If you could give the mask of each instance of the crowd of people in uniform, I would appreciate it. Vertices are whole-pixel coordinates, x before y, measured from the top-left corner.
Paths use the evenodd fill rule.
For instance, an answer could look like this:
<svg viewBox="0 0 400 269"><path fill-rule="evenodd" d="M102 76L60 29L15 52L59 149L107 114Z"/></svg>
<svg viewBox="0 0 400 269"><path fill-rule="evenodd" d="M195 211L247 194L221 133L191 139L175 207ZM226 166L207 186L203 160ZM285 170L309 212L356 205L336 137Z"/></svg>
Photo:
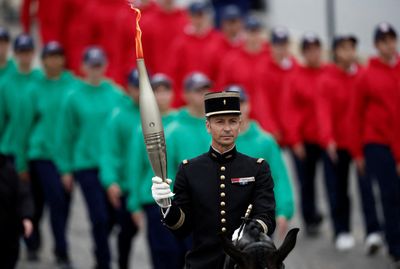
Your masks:
<svg viewBox="0 0 400 269"><path fill-rule="evenodd" d="M213 11L207 3L194 1L185 11L175 6L174 1L161 0L156 3L152 1L141 1L143 41L145 59L165 129L169 178L174 179L180 163L207 151L210 145L210 136L205 128L204 95L215 89L239 92L242 112L241 131L236 144L239 151L255 158L264 158L270 165L275 185L277 236L284 237L294 213L293 189L280 149L286 150L292 154L299 184L300 210L306 236L318 236L323 217L316 200L315 180L317 163L322 160L335 247L341 251L349 250L356 244L351 232L351 198L349 192L349 173L351 162L355 162L365 227L365 243L368 255L373 255L386 243L390 255L400 269L400 143L398 138L400 134L400 61L397 50L397 32L389 23L379 23L372 34L377 53L363 66L357 59L357 38L353 35L337 35L331 45L332 61L326 64L322 59L323 42L315 33L305 33L300 42L301 62L290 53L290 33L283 27L272 28L267 42L262 22L255 16L246 16L238 6L228 5L220 9L220 30L213 27ZM135 56L135 14L123 1L64 1L68 6L51 9L58 21L46 20L47 13L39 14L39 28L43 45L40 56L42 69L33 68L33 61L37 48L30 32L29 0L24 2L22 15L24 32L13 39L6 28L0 27L0 161L1 167L0 264L13 269L18 259L20 234L24 233L28 260L39 260L41 245L40 222L45 205L49 209L55 259L60 268L73 268L67 236L71 196L75 185L80 185L89 216L94 247L95 268L111 268L111 254L108 241L113 227L118 226L118 268L128 268L132 242L145 217L152 264L153 268L183 268L185 254L191 246L191 239L176 239L160 221L160 210L151 194L153 173L147 156L140 124L139 107L139 81ZM383 210L383 220L377 212L378 196ZM378 185L381 195L375 196L374 185ZM13 57L7 55L12 43Z"/></svg>

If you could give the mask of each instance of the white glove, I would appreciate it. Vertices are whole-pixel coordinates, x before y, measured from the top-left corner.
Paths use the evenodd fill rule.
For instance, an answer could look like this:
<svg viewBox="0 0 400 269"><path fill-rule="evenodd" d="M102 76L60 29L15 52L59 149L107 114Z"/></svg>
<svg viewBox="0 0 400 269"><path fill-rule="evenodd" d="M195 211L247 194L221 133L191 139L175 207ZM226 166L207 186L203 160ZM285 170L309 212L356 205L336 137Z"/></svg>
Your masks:
<svg viewBox="0 0 400 269"><path fill-rule="evenodd" d="M240 226L239 228L237 228L234 232L232 236L232 241L240 240L241 239L243 235L244 227L243 228L241 232L240 233L239 235Z"/></svg>
<svg viewBox="0 0 400 269"><path fill-rule="evenodd" d="M167 179L166 182L162 182L164 181L159 177L153 177L152 180L153 184L152 185L152 197L161 208L166 208L170 207L170 204L168 205L167 201L172 197L175 195L171 192L170 185L172 181L171 179Z"/></svg>

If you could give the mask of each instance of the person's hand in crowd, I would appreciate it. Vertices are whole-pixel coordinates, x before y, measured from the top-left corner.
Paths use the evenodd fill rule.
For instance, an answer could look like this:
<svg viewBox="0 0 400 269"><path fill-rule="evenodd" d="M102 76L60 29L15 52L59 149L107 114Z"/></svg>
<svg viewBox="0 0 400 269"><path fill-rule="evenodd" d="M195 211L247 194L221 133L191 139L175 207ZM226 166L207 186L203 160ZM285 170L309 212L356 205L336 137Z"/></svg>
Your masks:
<svg viewBox="0 0 400 269"><path fill-rule="evenodd" d="M140 211L138 212L132 213L131 216L133 223L137 225L136 226L140 229L142 229L144 225L144 215L142 211Z"/></svg>
<svg viewBox="0 0 400 269"><path fill-rule="evenodd" d="M162 208L168 208L170 205L165 201L167 201L174 196L170 188L170 184L172 183L172 179L167 179L165 183L160 177L153 177L152 180L153 184L152 185L152 196L156 203Z"/></svg>
<svg viewBox="0 0 400 269"><path fill-rule="evenodd" d="M107 190L107 195L110 202L114 208L119 208L120 206L121 191L120 187L116 184L112 184Z"/></svg>
<svg viewBox="0 0 400 269"><path fill-rule="evenodd" d="M26 238L30 237L31 233L32 235L33 229L33 225L31 221L32 220L26 219L24 219L23 222L24 233L24 237Z"/></svg>
<svg viewBox="0 0 400 269"><path fill-rule="evenodd" d="M360 159L356 159L355 162L357 170L360 175L364 175L365 173L365 159L363 158L358 158Z"/></svg>
<svg viewBox="0 0 400 269"><path fill-rule="evenodd" d="M25 171L20 173L19 174L19 178L23 181L29 181L30 179L30 177L29 172Z"/></svg>
<svg viewBox="0 0 400 269"><path fill-rule="evenodd" d="M328 155L332 162L336 163L338 159L337 150L337 148L336 143L332 142L330 142L326 150Z"/></svg>
<svg viewBox="0 0 400 269"><path fill-rule="evenodd" d="M293 151L297 158L301 159L299 160L304 160L306 157L306 153L305 149L304 144L300 142L295 145L294 144Z"/></svg>
<svg viewBox="0 0 400 269"><path fill-rule="evenodd" d="M281 240L283 240L285 237L287 233L288 229L288 221L286 217L282 216L278 216L276 219L277 228L278 238Z"/></svg>
<svg viewBox="0 0 400 269"><path fill-rule="evenodd" d="M62 183L64 187L64 189L68 192L72 192L74 184L74 179L73 175L68 173L69 174L66 174L62 175Z"/></svg>

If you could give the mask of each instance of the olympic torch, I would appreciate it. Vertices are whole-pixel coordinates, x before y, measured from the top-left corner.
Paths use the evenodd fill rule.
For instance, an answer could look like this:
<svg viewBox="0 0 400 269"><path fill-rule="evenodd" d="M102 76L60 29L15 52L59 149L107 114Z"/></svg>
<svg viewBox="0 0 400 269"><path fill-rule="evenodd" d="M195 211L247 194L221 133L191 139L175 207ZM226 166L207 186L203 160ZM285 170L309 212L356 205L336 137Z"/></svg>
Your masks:
<svg viewBox="0 0 400 269"><path fill-rule="evenodd" d="M140 17L141 15L140 10L135 8L131 4L131 8L135 10L137 14L136 21L136 43L137 65L139 76L139 88L140 90L139 101L142 129L147 152L154 174L166 181L167 177L167 161L165 137L160 113L157 102L150 83L144 60L141 39L141 30L139 24ZM171 199L168 199L163 202L166 207L171 205Z"/></svg>

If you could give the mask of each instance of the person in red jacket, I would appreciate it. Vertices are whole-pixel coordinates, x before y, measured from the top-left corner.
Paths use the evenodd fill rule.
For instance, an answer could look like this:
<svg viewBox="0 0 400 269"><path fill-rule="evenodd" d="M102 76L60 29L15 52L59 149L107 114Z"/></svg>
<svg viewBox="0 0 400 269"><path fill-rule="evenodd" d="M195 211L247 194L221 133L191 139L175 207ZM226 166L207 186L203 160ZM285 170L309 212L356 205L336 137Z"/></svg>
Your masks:
<svg viewBox="0 0 400 269"><path fill-rule="evenodd" d="M301 49L304 60L304 65L298 67L285 81L283 102L284 106L282 113L283 124L284 126L285 139L292 151L296 167L298 180L300 184L301 210L306 232L310 236L314 236L318 234L320 225L322 221L322 216L316 206L315 197L315 179L316 165L321 156L321 149L319 142L318 124L316 118L317 81L323 73L325 69L322 63L321 54L321 41L314 33L308 33L304 35L301 44Z"/></svg>
<svg viewBox="0 0 400 269"><path fill-rule="evenodd" d="M290 38L288 30L283 27L274 27L271 32L271 36L270 40L271 44L271 56L268 62L264 65L260 65L258 70L256 70L257 74L256 99L257 104L255 114L262 128L272 134L281 146L285 146L283 131L282 115L285 105L282 101L284 80L294 71L298 65L296 60L290 53L289 47L290 43Z"/></svg>
<svg viewBox="0 0 400 269"><path fill-rule="evenodd" d="M207 57L208 63L207 69L209 72L209 76L212 81L216 81L220 75L220 67L225 56L232 51L240 48L243 44L244 39L243 32L243 18L240 10L237 6L233 5L228 5L222 9L221 18L221 24L222 42L214 43L209 50L208 54L211 56Z"/></svg>
<svg viewBox="0 0 400 269"><path fill-rule="evenodd" d="M177 37L183 33L185 27L188 23L188 17L186 11L176 7L175 0L158 0L158 8L149 14L147 13L143 14L141 21L141 25L143 34L142 39L147 69L153 73L162 73L171 75L169 72L169 66L167 63L172 54L171 50L173 44ZM176 60L173 55L171 60Z"/></svg>
<svg viewBox="0 0 400 269"><path fill-rule="evenodd" d="M350 200L348 188L349 188L349 171L351 160L350 149L352 135L348 119L351 95L353 94L355 83L361 72L361 68L356 61L356 54L357 38L351 35L340 35L335 37L332 46L334 64L330 65L327 70L321 77L318 84L318 98L317 105L318 111L317 115L320 134L321 144L324 150L324 168L327 192L334 232L335 244L336 248L340 251L345 251L354 247L355 241L350 232ZM366 249L371 255L376 250L380 248L383 242L379 232L380 227L372 194L372 188L367 179L360 175L359 178L359 183L367 235L366 242Z"/></svg>
<svg viewBox="0 0 400 269"><path fill-rule="evenodd" d="M353 136L352 145L352 152L356 160L357 167L361 173L365 173L368 180L375 179L380 189L380 195L383 208L384 224L384 230L389 253L394 259L396 268L400 268L400 181L399 176L396 172L396 163L394 155L399 138L395 134L395 130L399 123L400 116L398 112L400 104L400 58L396 49L397 41L397 33L389 23L380 23L375 30L374 41L379 56L371 58L365 71L357 82L351 106L351 124Z"/></svg>
<svg viewBox="0 0 400 269"><path fill-rule="evenodd" d="M184 105L183 92L183 81L186 76L193 72L202 72L208 76L211 70L207 70L209 57L212 57L209 53L210 48L221 43L222 41L222 35L214 29L212 25L211 7L205 2L196 1L190 4L188 8L190 16L190 24L185 28L184 33L179 36L174 43L171 48L170 68L169 72L176 85L175 99L173 105L175 108Z"/></svg>
<svg viewBox="0 0 400 269"><path fill-rule="evenodd" d="M62 22L60 19L63 11L62 7L65 0L23 0L21 7L21 22L23 29L25 33L31 33L32 26L33 20L37 19L39 25L39 29L42 43L46 44L50 41L55 40L60 41L63 30L62 26ZM34 5L37 5L37 9L33 15L32 12Z"/></svg>
<svg viewBox="0 0 400 269"><path fill-rule="evenodd" d="M262 24L260 20L253 16L251 16L246 19L245 24L244 43L242 47L229 53L223 58L219 73L219 76L217 82L217 88L224 88L230 85L234 84L242 86L247 90L252 110L250 114L251 118L254 118L255 114L254 108L257 108L256 99L254 93L256 89L256 84L257 78L255 70L256 70L258 65L265 65L270 57L269 52L269 45L263 37Z"/></svg>

